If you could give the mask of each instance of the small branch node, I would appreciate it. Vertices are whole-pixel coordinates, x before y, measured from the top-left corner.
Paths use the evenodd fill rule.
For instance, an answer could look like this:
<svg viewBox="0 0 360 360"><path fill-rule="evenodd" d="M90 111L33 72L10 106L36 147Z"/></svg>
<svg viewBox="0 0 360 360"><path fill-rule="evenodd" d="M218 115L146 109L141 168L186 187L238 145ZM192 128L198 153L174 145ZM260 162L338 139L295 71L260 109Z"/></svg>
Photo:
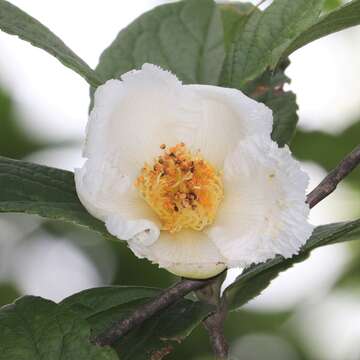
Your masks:
<svg viewBox="0 0 360 360"><path fill-rule="evenodd" d="M216 311L203 321L204 326L208 332L213 351L215 356L217 360L224 360L228 359L228 353L229 347L226 339L224 333L224 324L226 319L227 313L227 307L226 303L223 298Z"/></svg>

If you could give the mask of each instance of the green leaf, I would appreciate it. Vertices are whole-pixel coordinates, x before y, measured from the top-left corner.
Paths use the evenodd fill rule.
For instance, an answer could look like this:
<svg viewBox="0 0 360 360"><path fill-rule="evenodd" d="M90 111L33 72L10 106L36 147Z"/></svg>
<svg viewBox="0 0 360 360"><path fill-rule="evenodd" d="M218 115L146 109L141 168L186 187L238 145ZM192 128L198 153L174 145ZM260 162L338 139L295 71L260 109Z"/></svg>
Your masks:
<svg viewBox="0 0 360 360"><path fill-rule="evenodd" d="M111 237L105 228L104 224L90 215L82 205L79 200L76 193L74 181L74 174L71 172L11 159L0 157L0 212L9 212L35 214L49 219L67 221L85 227L98 233L106 237Z"/></svg>
<svg viewBox="0 0 360 360"><path fill-rule="evenodd" d="M218 84L225 55L222 24L219 11L213 0L189 0L180 2L163 5L143 14L126 28L121 31L111 45L103 52L96 70L100 77L104 79L118 78L123 74L133 69L138 69L145 63L151 63L169 70L175 74L185 83L210 84Z"/></svg>
<svg viewBox="0 0 360 360"><path fill-rule="evenodd" d="M264 263L251 266L247 269L237 278L235 282L226 289L224 294L227 298L230 310L235 310L245 304L252 299L261 294L262 291L270 285L271 281L277 277L279 273L289 268L295 264L304 260L308 257L311 251L316 248L322 246L335 243L353 240L358 237L360 226L360 219L354 221L330 224L317 227L307 242L303 247L298 254L289 259L284 259L281 255Z"/></svg>
<svg viewBox="0 0 360 360"><path fill-rule="evenodd" d="M326 0L324 1L323 10L326 12L328 12L333 10L342 5L343 1L341 0Z"/></svg>
<svg viewBox="0 0 360 360"><path fill-rule="evenodd" d="M172 351L175 344L184 340L199 323L212 311L214 307L201 303L188 300L180 300L175 304L152 317L143 324L126 335L117 342L114 347L122 360L133 360L160 359ZM70 310L88 321L96 335L108 328L112 322L122 319L139 306L159 293L159 289L140 287L122 287L107 287L87 290L66 299L59 305Z"/></svg>
<svg viewBox="0 0 360 360"><path fill-rule="evenodd" d="M340 8L322 17L313 25L294 39L294 40L287 48L283 55L284 58L296 50L309 43L327 35L331 34L350 27L355 26L360 24L360 0L354 0Z"/></svg>
<svg viewBox="0 0 360 360"><path fill-rule="evenodd" d="M5 0L0 0L0 29L3 31L12 35L16 35L35 46L40 48L46 51L58 59L62 64L78 73L93 86L97 86L102 83L101 79L86 63L64 44L64 42L38 21L20 9Z"/></svg>
<svg viewBox="0 0 360 360"><path fill-rule="evenodd" d="M298 117L297 113L298 107L296 101L296 96L293 92L284 90L284 85L290 82L290 79L285 75L285 71L290 62L285 60L278 68L275 73L268 70L261 76L257 79L247 84L247 85L243 90L252 98L263 103L273 111L273 130L271 135L273 140L277 142L280 147L290 143L295 133Z"/></svg>
<svg viewBox="0 0 360 360"><path fill-rule="evenodd" d="M223 69L221 84L224 86L234 86L244 92L249 96L258 101L263 103L272 110L274 119L272 136L273 140L277 142L280 147L289 144L295 132L296 126L298 121L296 97L294 93L289 91L284 91L284 85L291 81L284 73L290 61L283 61L278 68L274 71L267 70L255 79L245 83L236 85L233 83L235 48L236 38L244 31L248 20L256 13L261 17L261 11L250 4L242 4L236 7L233 5L225 5L221 6L227 54Z"/></svg>
<svg viewBox="0 0 360 360"><path fill-rule="evenodd" d="M89 340L90 334L90 328L87 323L73 312L68 311L64 308L59 306L53 302L37 297L27 296L18 300L13 304L0 308L0 332L1 336L0 347L0 360L38 360L42 359L51 360L117 360L118 358L115 352L110 348L101 348L91 344Z"/></svg>
<svg viewBox="0 0 360 360"><path fill-rule="evenodd" d="M255 12L261 13L261 11L251 4L231 3L232 4L221 5L220 9L221 9L222 20L224 29L224 40L226 52L226 56L222 71L220 85L227 87L234 87L242 90L242 86L234 86L232 77L234 72L234 64L236 45L236 39L243 30L252 13Z"/></svg>
<svg viewBox="0 0 360 360"><path fill-rule="evenodd" d="M273 90L267 94L266 98L263 102L273 111L273 115L274 121L272 134L271 135L273 140L277 142L280 147L290 143L295 133L296 127L298 121L298 117L297 112L298 106L296 102L296 96L293 92L289 91L285 91L282 89L277 90Z"/></svg>
<svg viewBox="0 0 360 360"><path fill-rule="evenodd" d="M229 51L232 45L234 38L237 33L241 31L241 27L246 24L248 18L252 11L260 11L255 6L250 3L245 3L231 2L224 4L220 5L221 15L224 28L224 38L226 50Z"/></svg>
<svg viewBox="0 0 360 360"><path fill-rule="evenodd" d="M244 25L242 24L235 35L230 53L230 57L227 61L228 70L227 81L229 86L237 88L241 88L248 82L257 78L268 68L276 65L286 49L295 38L310 26L318 19L322 6L322 0L274 0L272 4L264 11L252 11Z"/></svg>
<svg viewBox="0 0 360 360"><path fill-rule="evenodd" d="M14 285L15 284L5 282L1 282L0 285L0 307L9 303L13 302L16 298L20 297L20 294L18 290Z"/></svg>
<svg viewBox="0 0 360 360"><path fill-rule="evenodd" d="M20 158L34 151L36 151L44 147L44 145L28 136L19 125L17 117L15 115L13 104L8 94L2 89L0 89L0 155L16 158Z"/></svg>

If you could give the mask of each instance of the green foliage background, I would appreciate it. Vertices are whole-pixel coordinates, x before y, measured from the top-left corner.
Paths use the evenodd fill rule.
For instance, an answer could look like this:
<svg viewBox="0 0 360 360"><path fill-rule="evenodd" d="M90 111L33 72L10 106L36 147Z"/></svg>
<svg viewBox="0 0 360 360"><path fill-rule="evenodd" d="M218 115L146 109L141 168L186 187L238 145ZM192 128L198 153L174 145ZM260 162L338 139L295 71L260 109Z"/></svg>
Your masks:
<svg viewBox="0 0 360 360"><path fill-rule="evenodd" d="M360 128L358 118L340 134L332 135L319 131L295 130L297 119L296 95L282 87L290 81L284 73L289 63L286 57L295 49L334 30L332 11L342 4L338 1L276 1L267 13L261 12L250 5L238 4L218 7L210 0L192 0L164 6L143 15L119 34L109 48L105 50L95 71L91 68L45 27L5 1L0 1L0 26L2 30L17 35L52 54L64 64L85 78L92 88L109 79L148 62L155 63L175 72L184 83L203 83L235 87L271 107L274 112L273 138L281 146L291 143L291 148L298 159L317 163L328 171L360 141ZM115 316L121 317L175 281L175 277L143 260L136 259L120 242L113 242L101 223L93 218L83 209L76 196L71 173L0 158L0 206L2 212L22 212L44 216L33 235L25 239L30 242L40 235L55 239L65 237L83 252L100 271L107 259L99 256L105 248L116 256L117 270L110 287L97 289L70 297L59 304L35 297L26 297L0 311L0 359L15 360L20 356L35 360L44 351L49 360L58 358L59 339L73 339L63 345L63 359L72 359L75 353L81 359L117 359L119 353L121 359L147 359L150 352L168 351L193 330L192 334L167 359L211 359L211 352L205 332L198 324L212 309L188 298L125 337L115 346L115 350L95 348L87 342L91 327L100 332ZM238 308L261 292L282 271L307 258L311 249L330 243L355 239L359 234L359 220L318 229L300 255L288 261L279 258L247 270L228 291L232 312L226 324L226 333L232 342L245 335L262 333L280 337L291 344L299 359L312 359L312 354L288 323L296 309L264 313ZM72 145L72 140L56 143L36 139L24 129L7 89L0 89L0 156L21 160L37 151ZM347 269L335 285L336 289L359 288L360 258L360 246L355 242L350 244L352 257ZM354 1L337 15L336 30L360 23L360 1ZM0 286L0 305L11 303L21 294L11 282L2 282ZM360 193L360 169L345 181L355 192ZM37 322L39 328L25 329L17 320L21 315L31 324ZM23 334L22 343L17 343L17 347L2 346L7 340L10 344L18 334ZM41 337L40 330L46 329L49 347L35 340ZM86 243L95 238L96 246L89 248ZM123 288L118 285L131 285L135 288ZM52 324L53 318L57 320L57 327ZM29 339L29 334L35 334L35 339ZM34 342L38 352L33 352ZM257 32L263 36L254 37ZM121 352L124 348L132 351ZM52 187L58 188L55 194Z"/></svg>

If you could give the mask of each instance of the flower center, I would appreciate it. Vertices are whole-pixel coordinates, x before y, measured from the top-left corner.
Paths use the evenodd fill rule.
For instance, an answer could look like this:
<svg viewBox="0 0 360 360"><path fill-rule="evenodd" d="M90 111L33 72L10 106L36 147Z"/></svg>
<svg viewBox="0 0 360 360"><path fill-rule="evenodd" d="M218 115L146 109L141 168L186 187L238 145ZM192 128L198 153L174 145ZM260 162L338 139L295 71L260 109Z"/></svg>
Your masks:
<svg viewBox="0 0 360 360"><path fill-rule="evenodd" d="M223 185L220 172L208 162L202 158L200 152L193 153L188 150L183 142L172 147L167 148L165 144L161 145L162 154L155 159L153 165L145 164L135 182L135 186L140 192L142 197L151 207L159 217L162 223L162 230L166 230L174 233L186 228L200 231L206 226L212 223L215 217L220 203L223 198Z"/></svg>

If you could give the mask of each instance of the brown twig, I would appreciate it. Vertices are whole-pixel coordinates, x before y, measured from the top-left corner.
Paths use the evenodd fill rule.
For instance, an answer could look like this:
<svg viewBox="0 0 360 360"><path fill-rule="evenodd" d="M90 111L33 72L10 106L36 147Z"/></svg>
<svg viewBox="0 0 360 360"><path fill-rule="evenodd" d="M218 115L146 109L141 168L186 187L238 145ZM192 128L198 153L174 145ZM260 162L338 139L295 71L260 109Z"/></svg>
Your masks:
<svg viewBox="0 0 360 360"><path fill-rule="evenodd" d="M138 308L130 315L124 319L112 324L109 329L92 340L96 344L102 346L111 345L118 339L126 334L132 329L139 325L156 313L166 308L192 291L199 289L212 283L215 278L204 280L196 280L184 279L175 284L171 287L165 290L151 301Z"/></svg>
<svg viewBox="0 0 360 360"><path fill-rule="evenodd" d="M258 8L268 0L261 0L254 6L257 8Z"/></svg>
<svg viewBox="0 0 360 360"><path fill-rule="evenodd" d="M340 162L337 167L333 169L315 189L308 194L306 201L311 209L313 207L330 194L335 190L340 181L344 179L360 162L360 145L359 145Z"/></svg>
<svg viewBox="0 0 360 360"><path fill-rule="evenodd" d="M224 272L215 278L213 283L194 292L199 300L214 306L216 307L216 311L211 314L205 319L203 320L203 324L208 333L213 352L218 360L227 359L228 351L228 345L224 333L224 325L227 314L227 302L225 297L221 297L221 288L226 276L226 272Z"/></svg>
<svg viewBox="0 0 360 360"><path fill-rule="evenodd" d="M213 351L215 356L217 360L226 360L228 357L228 344L224 334L224 325L227 315L227 305L225 299L223 298L215 313L212 314L202 322L208 332Z"/></svg>

